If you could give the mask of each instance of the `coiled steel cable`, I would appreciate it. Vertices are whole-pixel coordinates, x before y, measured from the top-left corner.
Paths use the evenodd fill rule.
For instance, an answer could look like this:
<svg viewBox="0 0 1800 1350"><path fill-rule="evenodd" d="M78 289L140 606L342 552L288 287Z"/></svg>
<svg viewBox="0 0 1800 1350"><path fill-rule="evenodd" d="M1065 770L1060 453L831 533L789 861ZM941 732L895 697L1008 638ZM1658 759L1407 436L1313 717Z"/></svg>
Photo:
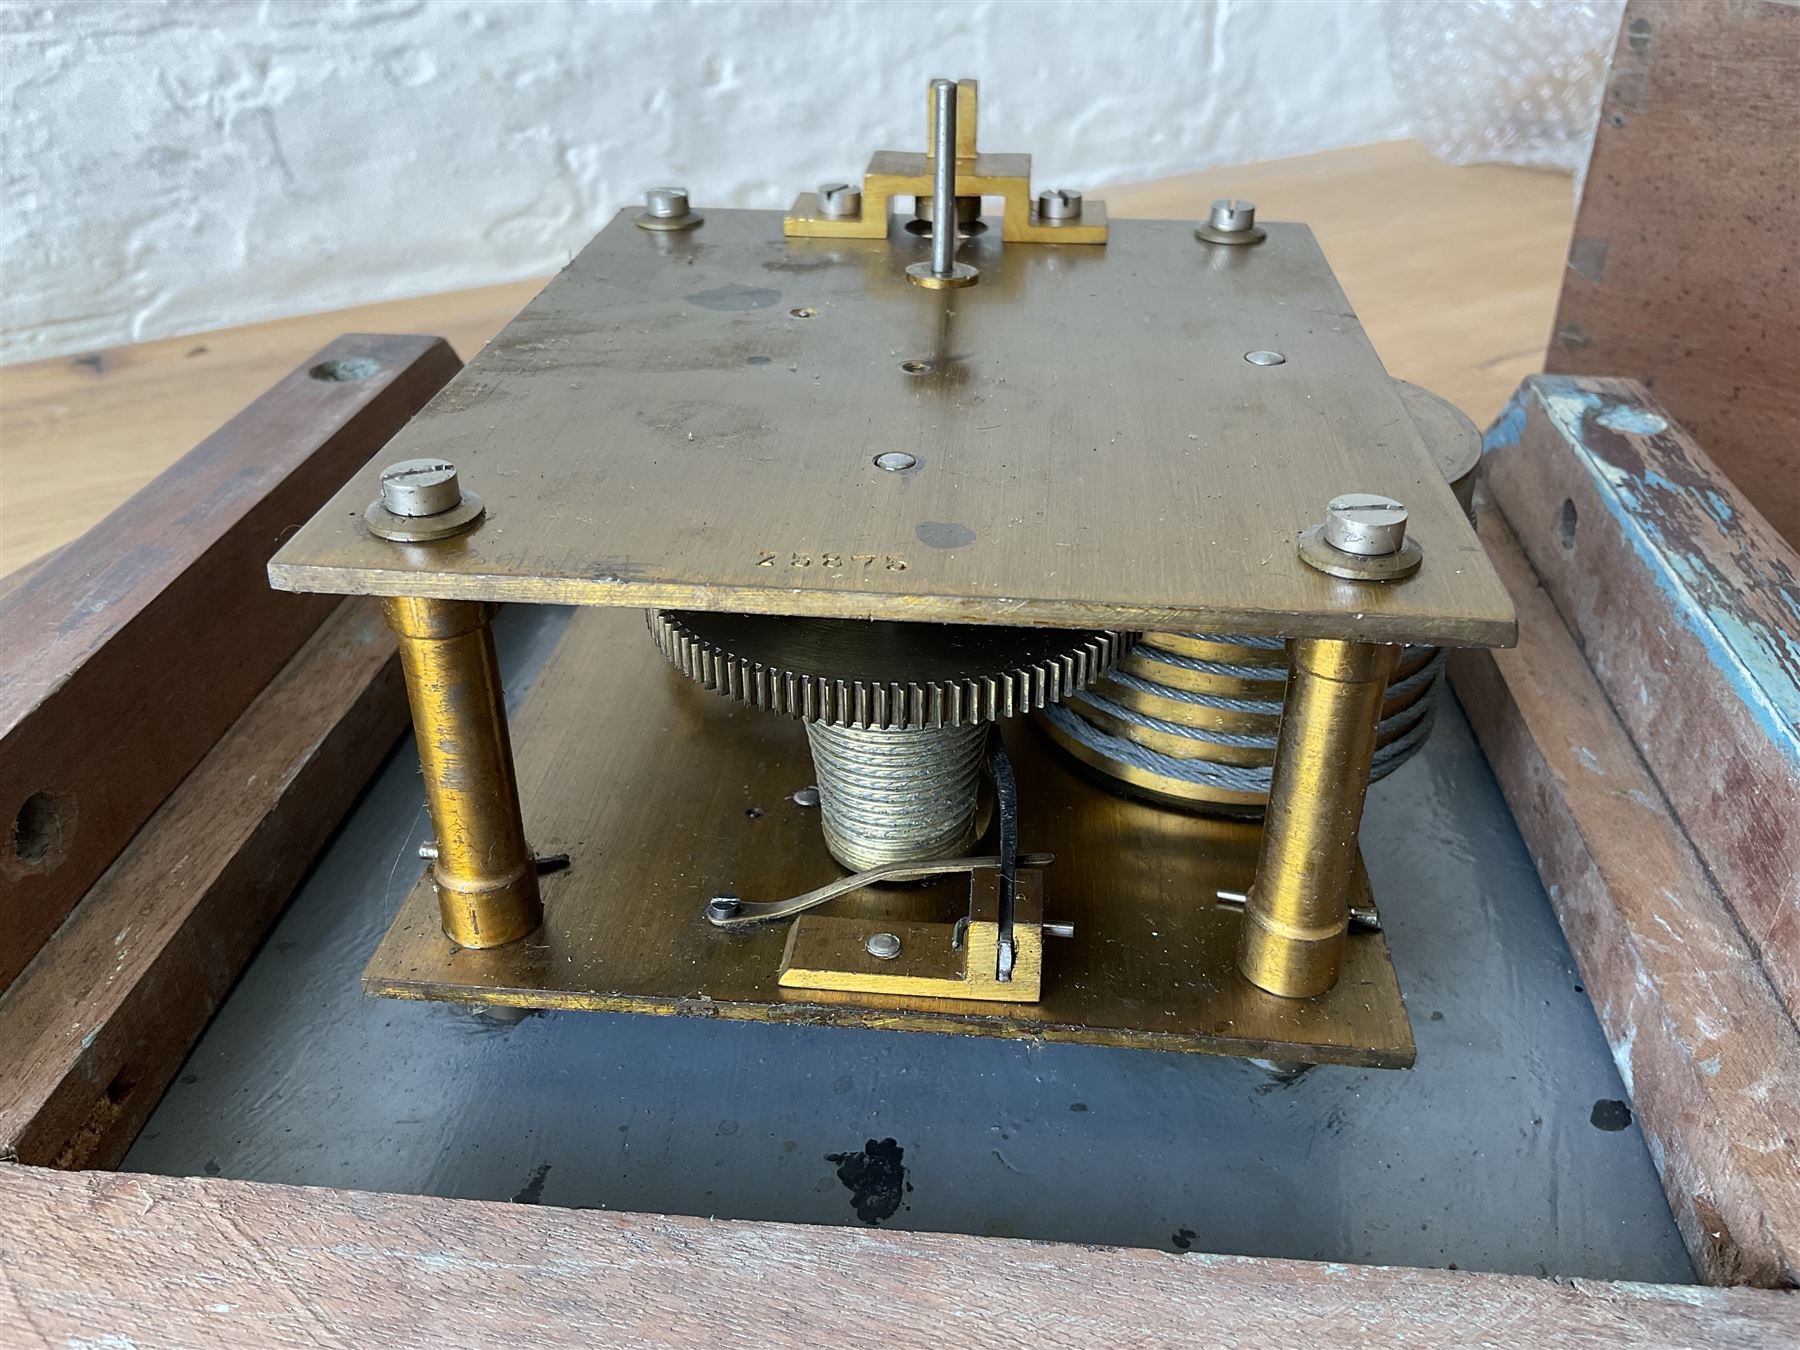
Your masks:
<svg viewBox="0 0 1800 1350"><path fill-rule="evenodd" d="M926 729L883 729L810 723L806 727L816 773L825 841L834 857L856 872L895 862L932 860L967 853L977 837L983 752L987 744L988 724Z"/></svg>

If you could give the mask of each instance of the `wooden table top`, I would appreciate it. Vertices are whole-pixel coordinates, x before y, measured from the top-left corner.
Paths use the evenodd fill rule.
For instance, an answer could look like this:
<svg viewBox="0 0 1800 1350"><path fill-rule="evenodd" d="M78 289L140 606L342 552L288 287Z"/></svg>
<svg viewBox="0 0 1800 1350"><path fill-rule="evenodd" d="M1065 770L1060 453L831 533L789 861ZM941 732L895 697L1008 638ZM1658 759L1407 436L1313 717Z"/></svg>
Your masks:
<svg viewBox="0 0 1800 1350"><path fill-rule="evenodd" d="M1216 196L1250 197L1264 220L1302 220L1310 224L1390 373L1445 395L1484 425L1523 377L1541 367L1573 223L1570 181L1564 174L1497 166L1451 167L1437 162L1416 142L1398 141L1099 189L1114 216L1197 218ZM525 281L299 316L0 368L0 575L76 537L332 337L346 331L440 333L467 360L542 287L543 277Z"/></svg>

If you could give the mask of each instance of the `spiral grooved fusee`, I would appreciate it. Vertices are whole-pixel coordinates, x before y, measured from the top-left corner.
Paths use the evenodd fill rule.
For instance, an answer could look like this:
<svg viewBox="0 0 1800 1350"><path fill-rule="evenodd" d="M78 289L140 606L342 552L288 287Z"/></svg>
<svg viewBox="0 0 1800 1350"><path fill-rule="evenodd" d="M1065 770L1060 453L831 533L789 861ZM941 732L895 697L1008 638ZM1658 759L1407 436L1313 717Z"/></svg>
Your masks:
<svg viewBox="0 0 1800 1350"><path fill-rule="evenodd" d="M681 612L650 611L648 627L664 655L687 677L728 697L805 721L815 767L826 842L835 859L856 872L898 862L923 862L965 855L977 838L981 788L980 770L990 722L1043 708L1087 686L1133 646L1135 635L1102 630L1064 630Z"/></svg>
<svg viewBox="0 0 1800 1350"><path fill-rule="evenodd" d="M988 735L987 725L922 729L876 729L812 724L806 726L819 788L824 838L835 859L855 872L899 861L926 861L968 854L977 836L981 762Z"/></svg>
<svg viewBox="0 0 1800 1350"><path fill-rule="evenodd" d="M1268 803L1279 728L1288 696L1288 652L1283 640L1262 636L1181 632L1144 634L1134 652L1079 696L1043 712L1042 725L1063 749L1126 793L1193 810L1231 815L1262 813ZM1431 731L1444 667L1443 654L1426 647L1409 647L1402 656L1385 691L1370 778L1379 780L1417 752ZM1400 398L1470 522L1483 440L1474 423L1448 401L1402 381L1394 381Z"/></svg>

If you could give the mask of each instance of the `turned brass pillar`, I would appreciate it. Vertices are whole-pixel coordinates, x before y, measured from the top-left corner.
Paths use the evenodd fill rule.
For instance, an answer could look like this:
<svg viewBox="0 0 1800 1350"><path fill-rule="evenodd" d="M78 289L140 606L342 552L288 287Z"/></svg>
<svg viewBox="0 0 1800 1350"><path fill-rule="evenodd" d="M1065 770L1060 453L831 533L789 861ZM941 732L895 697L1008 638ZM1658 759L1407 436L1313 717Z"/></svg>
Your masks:
<svg viewBox="0 0 1800 1350"><path fill-rule="evenodd" d="M535 862L525 840L497 661L485 603L396 597L385 602L386 620L398 639L429 808L437 837L433 876L445 935L466 948L490 948L510 943L537 928L542 916Z"/></svg>
<svg viewBox="0 0 1800 1350"><path fill-rule="evenodd" d="M1348 922L1348 893L1357 854L1357 838L1385 691L1398 657L1399 647L1328 639L1301 639L1290 643L1290 669L1259 859L1246 903L1236 962L1242 974L1259 987L1283 997L1308 997L1328 991L1337 981Z"/></svg>

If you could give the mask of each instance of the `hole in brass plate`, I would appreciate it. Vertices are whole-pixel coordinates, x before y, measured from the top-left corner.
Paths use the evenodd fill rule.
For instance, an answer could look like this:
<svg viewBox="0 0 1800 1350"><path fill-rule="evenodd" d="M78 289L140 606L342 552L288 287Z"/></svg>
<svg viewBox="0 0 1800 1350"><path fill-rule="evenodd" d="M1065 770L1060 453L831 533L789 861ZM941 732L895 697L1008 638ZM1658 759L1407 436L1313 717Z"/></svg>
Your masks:
<svg viewBox="0 0 1800 1350"><path fill-rule="evenodd" d="M811 307L798 307L790 310L790 315L795 318L802 319L809 319L817 316L818 310Z"/></svg>
<svg viewBox="0 0 1800 1350"><path fill-rule="evenodd" d="M931 373L934 368L931 362L918 360L909 360L901 363L901 368L905 373L918 375Z"/></svg>

